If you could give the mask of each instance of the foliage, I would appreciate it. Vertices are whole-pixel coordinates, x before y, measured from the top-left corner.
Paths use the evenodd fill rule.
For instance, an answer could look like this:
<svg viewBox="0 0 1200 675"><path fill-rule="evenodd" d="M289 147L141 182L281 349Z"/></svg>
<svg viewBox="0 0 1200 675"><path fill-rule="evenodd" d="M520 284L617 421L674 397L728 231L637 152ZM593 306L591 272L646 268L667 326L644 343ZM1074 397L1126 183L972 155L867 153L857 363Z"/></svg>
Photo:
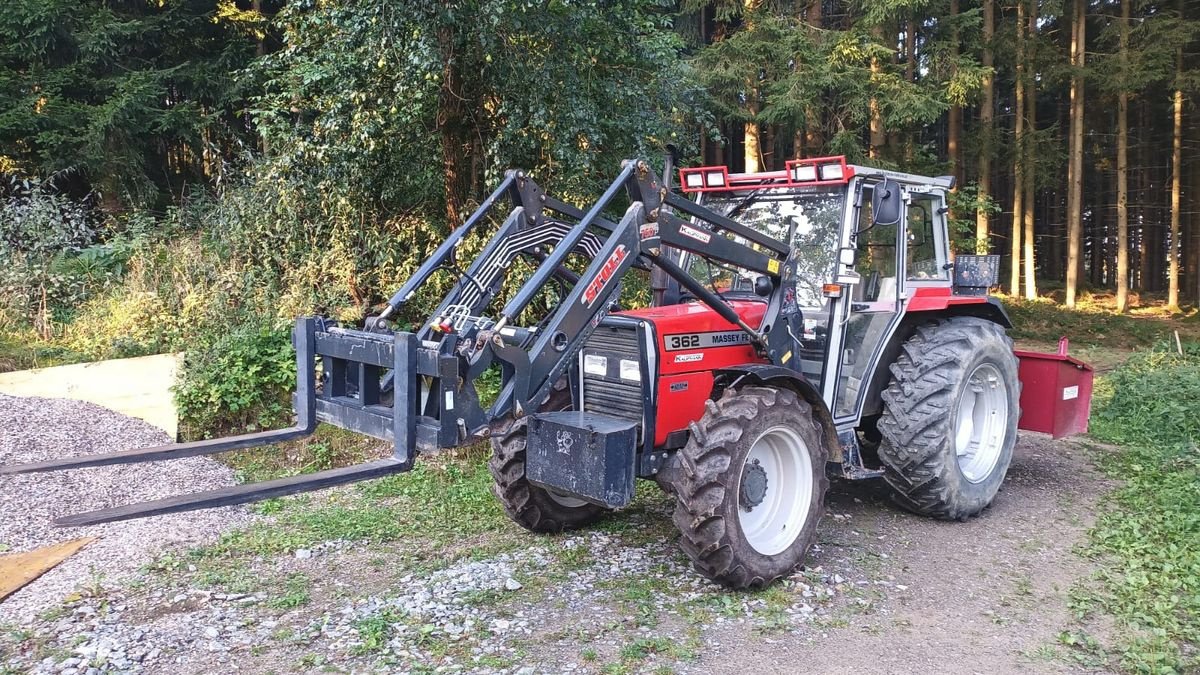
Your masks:
<svg viewBox="0 0 1200 675"><path fill-rule="evenodd" d="M183 430L185 434L212 431L229 425L236 431L257 430L285 424L291 413L290 393L295 383L295 355L290 342L290 331L273 325L249 323L233 328L210 344L191 350L187 353L175 392L180 417L189 428Z"/></svg>
<svg viewBox="0 0 1200 675"><path fill-rule="evenodd" d="M656 0L623 0L613 3L521 3L508 0L478 0L450 5L432 2L409 3L399 12L392 3L376 0L352 5L324 2L290 4L278 17L286 46L257 65L265 85L252 110L274 155L281 180L302 181L327 195L327 203L355 204L370 222L418 209L426 216L440 217L447 201L475 200L510 167L521 167L568 198L586 194L617 172L621 158L658 152L665 142L687 145L689 81L677 57L681 42L670 29L669 5Z"/></svg>
<svg viewBox="0 0 1200 675"><path fill-rule="evenodd" d="M1092 435L1102 440L1122 445L1145 446L1175 446L1190 447L1200 444L1200 416L1196 416L1196 404L1200 399L1200 342L1183 343L1183 355L1179 354L1173 341L1158 346L1129 360L1124 366L1103 378L1092 420Z"/></svg>
<svg viewBox="0 0 1200 675"><path fill-rule="evenodd" d="M1115 617L1119 626L1109 652L1126 672L1193 672L1200 667L1200 539L1200 424L1195 415L1195 402L1200 400L1200 343L1188 343L1181 357L1173 344L1144 353L1106 378L1096 397L1092 434L1103 440L1133 445L1106 458L1104 471L1123 482L1090 534L1089 555L1102 560L1096 579L1097 588L1077 590L1075 608L1083 614L1099 609ZM1067 644L1090 644L1096 649L1095 641L1066 636Z"/></svg>
<svg viewBox="0 0 1200 675"><path fill-rule="evenodd" d="M111 207L125 200L138 204L155 202L162 190L177 195L183 183L211 178L223 156L247 138L247 127L234 115L239 105L238 81L227 76L251 60L255 44L244 31L246 17L218 12L219 0L169 0L154 3L59 0L9 0L0 14L0 157L7 157L7 171L18 168L26 174L45 174L76 167L83 182L102 191Z"/></svg>
<svg viewBox="0 0 1200 675"><path fill-rule="evenodd" d="M0 270L0 323L11 324L23 318L31 318L41 332L50 333L50 307L66 305L82 297L85 285L79 277L71 273L69 261L93 242L96 232L94 218L84 202L72 199L55 188L52 180L36 182L10 177L7 185L0 188L4 200L0 207L0 256L6 263Z"/></svg>
<svg viewBox="0 0 1200 675"><path fill-rule="evenodd" d="M948 222L951 248L956 252L967 253L988 253L989 243L976 237L977 233L975 215L981 211L992 216L1000 212L1000 205L988 194L981 194L978 184L973 183L961 187L947 194L950 211Z"/></svg>

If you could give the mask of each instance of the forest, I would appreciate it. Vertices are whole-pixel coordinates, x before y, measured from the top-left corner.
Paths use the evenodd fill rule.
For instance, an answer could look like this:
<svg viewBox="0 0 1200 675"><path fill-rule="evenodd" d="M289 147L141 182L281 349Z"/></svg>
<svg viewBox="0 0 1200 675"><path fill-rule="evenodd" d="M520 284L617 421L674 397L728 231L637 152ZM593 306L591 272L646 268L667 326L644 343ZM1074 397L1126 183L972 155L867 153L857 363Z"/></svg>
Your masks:
<svg viewBox="0 0 1200 675"><path fill-rule="evenodd" d="M1195 109L1198 8L1191 2L1015 0L806 0L610 0L603 2L488 0L329 1L323 0L9 0L0 11L0 198L0 369L175 349L189 354L176 399L193 428L269 424L285 413L290 363L281 322L310 311L358 321L383 300L510 167L523 167L564 198L582 203L597 194L629 156L659 159L672 144L688 164L726 164L736 171L773 170L792 157L845 155L853 162L959 179L952 210L957 249L1003 255L1002 291L1071 307L1095 295L1112 296L1120 312L1152 301L1174 311L1200 297L1200 117Z"/></svg>

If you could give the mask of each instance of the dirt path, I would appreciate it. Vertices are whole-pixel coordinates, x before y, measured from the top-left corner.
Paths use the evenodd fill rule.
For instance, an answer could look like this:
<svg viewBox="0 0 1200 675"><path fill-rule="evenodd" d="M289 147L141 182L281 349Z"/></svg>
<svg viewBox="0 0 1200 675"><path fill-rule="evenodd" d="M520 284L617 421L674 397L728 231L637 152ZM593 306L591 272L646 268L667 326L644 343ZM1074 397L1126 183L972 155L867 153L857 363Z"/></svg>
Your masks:
<svg viewBox="0 0 1200 675"><path fill-rule="evenodd" d="M656 491L642 496L636 506L587 531L559 537L531 537L507 524L431 551L427 540L336 541L274 555L161 560L137 582L74 596L32 625L0 632L0 651L9 670L75 674L94 667L103 672L302 672L319 668L337 672L639 673L662 672L751 674L808 672L937 673L1060 672L1071 668L1055 637L1069 626L1067 591L1090 570L1072 549L1084 536L1097 502L1108 489L1079 446L1026 435L1020 442L1004 489L991 509L968 523L939 523L907 514L890 505L880 490L864 484L834 484L819 543L805 570L764 592L735 594L713 586L688 570L668 520L670 500Z"/></svg>
<svg viewBox="0 0 1200 675"><path fill-rule="evenodd" d="M728 649L721 659L704 660L713 673L794 672L799 663L809 672L940 673L1058 672L1067 666L1056 658L1055 638L1069 623L1067 590L1090 569L1073 551L1091 523L1091 513L1107 487L1086 460L1086 451L1076 446L1026 435L1019 444L1004 489L992 507L980 517L966 523L942 523L914 517L891 508L883 500L843 486L831 495L829 513L850 516L826 531L828 555L849 564L858 575L878 581L882 574L896 577L892 588L878 592L879 602L868 612L850 615L844 627L795 639Z"/></svg>

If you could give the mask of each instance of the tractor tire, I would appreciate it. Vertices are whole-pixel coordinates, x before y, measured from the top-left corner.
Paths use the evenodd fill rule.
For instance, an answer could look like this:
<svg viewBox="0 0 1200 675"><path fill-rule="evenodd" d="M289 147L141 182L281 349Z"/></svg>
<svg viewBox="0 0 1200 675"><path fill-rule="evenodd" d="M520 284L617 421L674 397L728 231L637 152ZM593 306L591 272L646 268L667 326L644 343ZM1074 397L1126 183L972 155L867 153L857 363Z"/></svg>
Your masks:
<svg viewBox="0 0 1200 675"><path fill-rule="evenodd" d="M1017 435L1020 386L1012 341L998 324L974 317L956 317L921 325L905 343L896 362L891 366L892 380L882 394L884 411L877 424L882 437L878 452L894 502L915 513L945 520L967 520L989 506L1000 488L1010 464Z"/></svg>
<svg viewBox="0 0 1200 675"><path fill-rule="evenodd" d="M702 575L733 589L761 588L790 573L800 564L814 540L829 482L824 471L828 454L823 434L810 406L790 389L750 386L728 391L717 401L708 401L703 417L690 425L690 441L677 454L677 469L671 489L677 500L673 520L681 534L680 545Z"/></svg>
<svg viewBox="0 0 1200 675"><path fill-rule="evenodd" d="M492 438L493 453L489 460L489 469L494 479L493 492L510 518L525 529L538 533L555 533L588 525L607 513L606 509L582 500L564 495L559 495L529 482L525 476L527 431L528 417L514 420L510 418ZM556 386L542 411L569 410L572 404L569 390L563 382Z"/></svg>

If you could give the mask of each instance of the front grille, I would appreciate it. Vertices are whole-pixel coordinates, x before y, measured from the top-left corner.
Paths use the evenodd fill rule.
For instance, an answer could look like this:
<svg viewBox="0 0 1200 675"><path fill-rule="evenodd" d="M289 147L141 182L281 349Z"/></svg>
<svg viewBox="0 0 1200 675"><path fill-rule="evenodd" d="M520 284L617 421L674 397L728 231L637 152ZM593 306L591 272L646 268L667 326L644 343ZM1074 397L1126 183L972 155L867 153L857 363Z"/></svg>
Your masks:
<svg viewBox="0 0 1200 675"><path fill-rule="evenodd" d="M636 422L642 422L644 404L642 383L623 380L619 377L619 361L623 359L643 363L637 330L631 326L602 326L597 328L589 338L582 351L585 359L588 354L606 357L608 362L607 375L588 374L581 368L583 376L583 399L585 411L608 415Z"/></svg>

